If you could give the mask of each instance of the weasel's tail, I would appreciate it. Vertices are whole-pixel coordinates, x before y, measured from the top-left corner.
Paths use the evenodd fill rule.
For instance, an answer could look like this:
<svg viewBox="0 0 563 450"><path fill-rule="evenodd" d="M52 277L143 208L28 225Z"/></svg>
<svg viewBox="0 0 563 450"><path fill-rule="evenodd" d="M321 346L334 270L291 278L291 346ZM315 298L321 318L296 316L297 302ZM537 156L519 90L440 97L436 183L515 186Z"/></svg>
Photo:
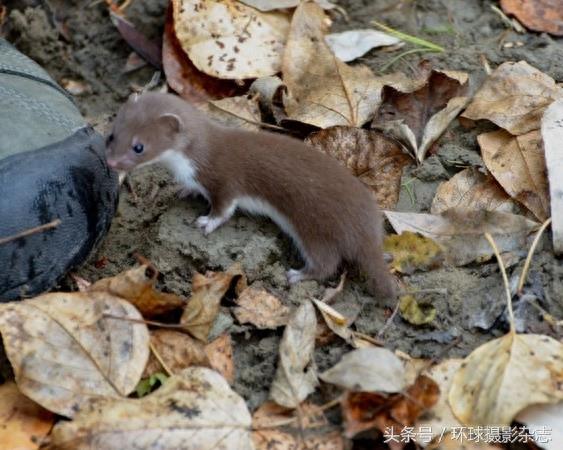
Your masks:
<svg viewBox="0 0 563 450"><path fill-rule="evenodd" d="M384 260L382 246L380 239L371 239L363 245L358 258L358 264L367 276L367 284L369 292L374 296L378 298L395 299L397 295L398 287L396 280L389 271L387 265Z"/></svg>

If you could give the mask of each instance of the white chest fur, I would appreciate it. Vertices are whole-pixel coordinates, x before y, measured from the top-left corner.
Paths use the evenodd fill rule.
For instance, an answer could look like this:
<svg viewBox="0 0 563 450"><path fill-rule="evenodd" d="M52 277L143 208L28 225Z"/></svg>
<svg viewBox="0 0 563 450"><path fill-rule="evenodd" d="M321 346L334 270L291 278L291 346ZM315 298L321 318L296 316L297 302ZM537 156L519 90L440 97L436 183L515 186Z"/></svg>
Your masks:
<svg viewBox="0 0 563 450"><path fill-rule="evenodd" d="M189 190L202 194L204 197L209 198L207 190L197 181L197 168L192 160L177 150L170 149L165 151L158 159L158 161L167 167L174 176L176 181Z"/></svg>

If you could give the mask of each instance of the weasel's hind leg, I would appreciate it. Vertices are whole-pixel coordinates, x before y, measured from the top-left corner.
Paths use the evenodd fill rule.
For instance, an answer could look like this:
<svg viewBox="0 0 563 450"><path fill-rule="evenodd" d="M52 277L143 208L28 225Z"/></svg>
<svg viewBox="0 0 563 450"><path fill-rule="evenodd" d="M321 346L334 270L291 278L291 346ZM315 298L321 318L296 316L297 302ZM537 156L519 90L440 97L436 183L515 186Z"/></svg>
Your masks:
<svg viewBox="0 0 563 450"><path fill-rule="evenodd" d="M394 299L397 295L398 286L396 280L390 273L384 259L381 242L368 241L360 248L357 262L361 269L367 276L367 280L368 289L372 295L385 298Z"/></svg>
<svg viewBox="0 0 563 450"><path fill-rule="evenodd" d="M341 257L335 249L329 248L303 255L303 256L306 261L304 268L300 270L291 269L287 273L288 282L292 285L301 281L314 279L320 281L331 276L336 272L341 261Z"/></svg>

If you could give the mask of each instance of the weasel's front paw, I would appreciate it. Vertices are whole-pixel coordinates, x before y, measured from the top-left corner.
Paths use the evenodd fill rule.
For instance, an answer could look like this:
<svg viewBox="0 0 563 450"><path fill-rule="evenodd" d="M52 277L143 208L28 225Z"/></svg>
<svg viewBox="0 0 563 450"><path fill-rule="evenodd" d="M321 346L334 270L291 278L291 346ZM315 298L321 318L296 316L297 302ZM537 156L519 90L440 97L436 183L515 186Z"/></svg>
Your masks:
<svg viewBox="0 0 563 450"><path fill-rule="evenodd" d="M286 272L287 279L289 284L292 285L304 280L308 278L307 277L302 271L293 269L291 269Z"/></svg>
<svg viewBox="0 0 563 450"><path fill-rule="evenodd" d="M221 225L222 223L221 219L208 216L200 216L196 221L196 225L200 228L205 235L208 235Z"/></svg>

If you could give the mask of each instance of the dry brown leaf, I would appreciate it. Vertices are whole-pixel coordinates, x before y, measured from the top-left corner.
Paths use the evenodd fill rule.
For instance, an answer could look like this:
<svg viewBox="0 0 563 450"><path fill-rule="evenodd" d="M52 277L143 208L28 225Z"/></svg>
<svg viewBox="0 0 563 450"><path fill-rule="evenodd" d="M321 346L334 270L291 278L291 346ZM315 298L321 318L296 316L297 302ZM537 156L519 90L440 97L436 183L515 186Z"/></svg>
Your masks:
<svg viewBox="0 0 563 450"><path fill-rule="evenodd" d="M516 205L496 181L490 176L484 174L477 169L471 167L461 171L455 175L449 180L440 184L437 189L431 208L431 214L439 214L451 208L461 208L471 210L477 210L496 211L510 213L515 213L517 209Z"/></svg>
<svg viewBox="0 0 563 450"><path fill-rule="evenodd" d="M250 323L260 329L274 329L287 324L290 316L290 309L286 306L275 296L266 291L265 289L249 287L241 293L237 301L237 307L233 308L233 313L240 324Z"/></svg>
<svg viewBox="0 0 563 450"><path fill-rule="evenodd" d="M192 284L192 295L182 315L180 322L191 335L204 342L207 342L208 335L219 311L221 300L229 288L233 280L238 275L228 272L208 272L205 276L196 272L193 277Z"/></svg>
<svg viewBox="0 0 563 450"><path fill-rule="evenodd" d="M259 105L257 100L246 95L226 98L219 100L211 100L207 103L199 105L199 109L206 113L212 119L226 126L254 131L260 130L261 116Z"/></svg>
<svg viewBox="0 0 563 450"><path fill-rule="evenodd" d="M184 369L191 366L200 366L211 367L203 345L201 342L184 333L172 330L160 329L150 331L151 339L151 344L168 369L175 375ZM148 378L149 376L165 370L152 352L142 378Z"/></svg>
<svg viewBox="0 0 563 450"><path fill-rule="evenodd" d="M480 134L477 139L480 145L484 162L490 172L509 195L526 207L542 222L549 216L549 199L546 168L541 133L537 130L515 137L503 130Z"/></svg>
<svg viewBox="0 0 563 450"><path fill-rule="evenodd" d="M173 294L163 293L155 290L156 278L158 274L153 268L145 264L138 267L121 273L113 277L105 278L98 281L89 286L87 291L105 293L125 299L134 305L141 313L145 317L151 317L169 312L177 309L182 308L186 305L186 301L178 296Z"/></svg>
<svg viewBox="0 0 563 450"><path fill-rule="evenodd" d="M404 395L398 394L388 397L377 393L367 392L347 392L343 398L341 405L345 423L345 436L352 437L363 431L376 428L382 431L392 427L397 432L407 426L412 426L421 414L432 407L438 400L440 392L438 385L429 377L422 375L417 378L414 384L407 389ZM402 448L401 444L390 448ZM393 444L392 440L389 444Z"/></svg>
<svg viewBox="0 0 563 450"><path fill-rule="evenodd" d="M117 316L137 320L142 319L140 313L127 301L98 292L84 293L60 293L46 294L26 301L0 305L0 330L8 358L14 370L16 382L21 392L49 410L68 417L73 417L81 404L94 398L126 396L134 390L141 376L149 355L149 335L146 325L109 317L105 315Z"/></svg>
<svg viewBox="0 0 563 450"><path fill-rule="evenodd" d="M315 336L317 321L314 307L310 301L306 300L293 314L286 327L280 344L278 365L274 380L271 385L270 396L279 405L291 408L297 407L309 394L313 392L318 383L316 370L312 358L314 350Z"/></svg>
<svg viewBox="0 0 563 450"><path fill-rule="evenodd" d="M555 84L554 80L524 61L516 62L506 62L502 64L490 75L476 94L462 116L473 120L487 119L514 135L520 135L540 128L540 121L546 107L556 99L563 97L563 90Z"/></svg>
<svg viewBox="0 0 563 450"><path fill-rule="evenodd" d="M371 347L358 349L344 355L336 365L324 372L319 376L324 382L337 385L345 389L369 392L384 392L389 393L398 392L405 388L405 369L402 362L393 352L385 348Z"/></svg>
<svg viewBox="0 0 563 450"><path fill-rule="evenodd" d="M59 422L52 431L52 447L63 449L84 450L95 448L107 450L120 450L128 448L134 443L137 450L145 450L159 448L193 450L209 449L228 450L253 449L250 430L251 417L243 399L231 389L226 381L216 372L207 368L191 367L169 378L162 387L153 393L140 399L124 399L120 400L100 399L92 402L70 422Z"/></svg>
<svg viewBox="0 0 563 450"><path fill-rule="evenodd" d="M319 433L312 436L309 435L303 440L298 430L292 433L278 429L268 429L264 430L254 430L252 436L256 450L308 450L312 449L319 450L345 450L345 444L340 432L336 431L328 433Z"/></svg>
<svg viewBox="0 0 563 450"><path fill-rule="evenodd" d="M284 99L287 115L291 119L322 128L338 125L361 126L370 120L381 101L380 93L382 85L368 67L357 65L352 67L345 64L334 55L324 40L325 26L325 13L316 3L302 2L294 12L282 64L283 79L288 89L288 94Z"/></svg>
<svg viewBox="0 0 563 450"><path fill-rule="evenodd" d="M170 6L167 12L163 38L162 58L163 68L168 85L183 98L193 103L198 104L204 103L210 99L218 99L226 97L231 97L244 92L244 86L237 85L234 81L228 80L222 80L211 76L197 69L183 50L175 34L174 29L172 7Z"/></svg>
<svg viewBox="0 0 563 450"><path fill-rule="evenodd" d="M348 169L373 191L380 207L385 208L394 208L399 198L400 184L403 168L411 162L411 158L403 152L396 143L379 132L351 127L344 127L338 126L319 131L309 135L305 142L320 151L333 157Z"/></svg>
<svg viewBox="0 0 563 450"><path fill-rule="evenodd" d="M253 428L260 429L273 428L284 425L291 425L293 419L297 425L300 413L302 415L299 424L305 429L320 428L326 426L328 423L323 411L317 405L307 402L303 402L300 406L300 412L298 412L294 409L283 407L272 401L268 400L258 407L253 414Z"/></svg>
<svg viewBox="0 0 563 450"><path fill-rule="evenodd" d="M449 402L454 413L458 420L465 425L501 426L510 424L519 412L531 404L554 403L563 400L563 344L548 336L532 334L517 334L512 331L506 335L488 342L475 350L465 358L461 367L454 376L449 394Z"/></svg>
<svg viewBox="0 0 563 450"><path fill-rule="evenodd" d="M563 8L560 0L536 0L532 1L514 0L501 0L501 6L506 14L513 15L523 24L528 28L535 31L546 32L559 36L563 36Z"/></svg>
<svg viewBox="0 0 563 450"><path fill-rule="evenodd" d="M522 216L492 211L479 210L474 211L452 208L439 215L385 211L385 215L397 233L409 231L429 237L439 243L446 251L446 261L451 264L461 266L474 261L483 261L488 259L494 254L484 235L486 231L494 237L500 252L516 251L528 247L527 240L528 236L540 225Z"/></svg>
<svg viewBox="0 0 563 450"><path fill-rule="evenodd" d="M14 450L34 450L38 448L52 428L55 418L53 414L28 398L21 393L14 382L8 381L0 386L0 436L0 446L5 449Z"/></svg>
<svg viewBox="0 0 563 450"><path fill-rule="evenodd" d="M403 76L385 77L383 81L385 85L382 94L382 103L373 120L372 127L384 130L403 143L418 161L422 161L433 143L437 140L451 122L466 105L470 98L466 95L468 84L468 75L462 72L433 70L424 74L418 79L408 82Z"/></svg>
<svg viewBox="0 0 563 450"><path fill-rule="evenodd" d="M548 174L551 206L551 210L553 245L555 253L559 254L563 253L563 176L563 153L561 150L561 145L563 141L563 99L555 102L547 109L542 120L542 135L545 152L545 160Z"/></svg>
<svg viewBox="0 0 563 450"><path fill-rule="evenodd" d="M205 352L208 358L211 367L218 372L231 384L235 381L235 367L233 359L233 354L232 341L229 334L224 334L211 342L205 346Z"/></svg>
<svg viewBox="0 0 563 450"><path fill-rule="evenodd" d="M429 438L434 439L440 436L444 431L448 431L455 427L462 427L461 423L456 419L452 411L448 402L448 395L454 375L459 369L464 360L461 359L449 359L429 368L423 373L436 382L440 391L440 395L435 405L424 414L416 421L415 428L421 435L423 430L429 430L430 434ZM426 441L416 440L424 446L430 442Z"/></svg>
<svg viewBox="0 0 563 450"><path fill-rule="evenodd" d="M182 47L198 70L215 77L225 79L239 79L254 78L276 74L280 70L283 51L289 29L289 15L283 12L262 12L233 0L172 0L175 33Z"/></svg>

